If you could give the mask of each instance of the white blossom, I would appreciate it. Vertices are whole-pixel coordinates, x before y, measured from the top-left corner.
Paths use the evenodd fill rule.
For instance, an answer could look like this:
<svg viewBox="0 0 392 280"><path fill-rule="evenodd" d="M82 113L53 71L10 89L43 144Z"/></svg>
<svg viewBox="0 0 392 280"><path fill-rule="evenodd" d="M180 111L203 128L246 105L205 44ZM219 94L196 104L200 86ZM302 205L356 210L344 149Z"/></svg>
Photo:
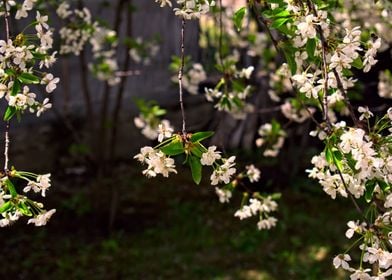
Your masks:
<svg viewBox="0 0 392 280"><path fill-rule="evenodd" d="M221 156L219 151L216 151L217 147L215 146L209 146L207 152L206 152L202 154L200 162L203 165L211 166L217 160L221 159Z"/></svg>

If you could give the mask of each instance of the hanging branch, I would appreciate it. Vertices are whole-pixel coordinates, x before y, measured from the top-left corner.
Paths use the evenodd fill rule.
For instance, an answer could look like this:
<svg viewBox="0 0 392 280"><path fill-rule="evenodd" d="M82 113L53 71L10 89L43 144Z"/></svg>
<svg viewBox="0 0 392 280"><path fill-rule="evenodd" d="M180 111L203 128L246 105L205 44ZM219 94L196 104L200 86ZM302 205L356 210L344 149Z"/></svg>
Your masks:
<svg viewBox="0 0 392 280"><path fill-rule="evenodd" d="M118 125L118 120L119 120L123 97L127 80L129 75L125 75L128 73L133 73L133 71L129 71L129 67L131 61L129 53L130 48L128 45L125 49L124 58L123 70L121 73L126 74L121 76L121 80L117 91L114 110L113 109L112 124L112 128L111 132L109 157L111 160L115 156ZM128 6L127 13L127 19L126 36L132 37L132 11ZM133 4L130 0L128 5Z"/></svg>
<svg viewBox="0 0 392 280"><path fill-rule="evenodd" d="M104 86L103 93L102 104L100 112L100 118L98 130L98 135L99 139L97 149L98 147L98 156L97 156L99 163L99 175L104 171L106 167L107 153L107 142L108 138L107 131L108 115L110 107L110 97L112 89L108 82L106 81ZM114 22L114 31L119 34L122 21L122 17L123 9L126 0L118 0L115 13ZM116 51L120 48L118 44Z"/></svg>
<svg viewBox="0 0 392 280"><path fill-rule="evenodd" d="M320 38L321 43L322 55L322 65L324 80L323 85L324 97L322 101L321 100L319 101L323 104L320 105L323 106L324 119L326 123L329 130L331 129L332 125L328 114L329 110L328 101L328 75L327 60L326 55L328 47L328 44L324 35L324 33L320 25L316 25L316 30ZM307 3L309 7L315 18L316 17L317 19L318 15L316 9L312 2L308 0Z"/></svg>
<svg viewBox="0 0 392 280"><path fill-rule="evenodd" d="M258 24L261 28L262 26L266 27L264 28L268 35L268 36L273 44L274 47L278 54L279 53L283 58L284 56L278 44L278 42L274 37L271 30L270 29L267 22L257 8L256 3L253 3L252 5L252 9L256 20Z"/></svg>
<svg viewBox="0 0 392 280"><path fill-rule="evenodd" d="M257 8L256 3L253 3L252 8L255 18L257 22L260 27L264 26L264 28L268 35L275 49L279 55L283 58L285 58L284 53L280 47L279 46L278 42L273 35L272 32L269 27L267 22L261 14ZM313 122L318 127L322 130L323 130L323 128L321 124L316 120L306 104L305 104L301 101L300 101L302 106L303 106L309 115L309 116ZM292 80L290 76L290 82L293 86L294 84ZM323 112L323 114L325 109L324 106L321 106Z"/></svg>
<svg viewBox="0 0 392 280"><path fill-rule="evenodd" d="M8 166L9 162L9 154L10 138L9 134L10 126L10 121L6 121L5 135L5 139L4 158L4 170L5 174L7 174L9 170ZM7 8L7 4L6 0L3 0L4 12L5 33L7 44L10 37L9 21L8 18L9 16Z"/></svg>
<svg viewBox="0 0 392 280"><path fill-rule="evenodd" d="M83 96L87 112L87 123L95 124L94 123L94 112L92 104L91 93L91 91L88 82L88 76L89 78L86 56L85 46L83 46L83 48L80 53L79 58L79 63L81 74L81 83ZM78 6L81 10L85 7L83 0L79 0L78 2Z"/></svg>
<svg viewBox="0 0 392 280"><path fill-rule="evenodd" d="M328 102L327 98L328 82L328 75L326 61L326 53L328 48L328 44L320 25L316 25L316 29L320 37L322 45L322 52L324 83L324 106L325 120L329 128L331 125L328 114ZM350 116L355 125L357 126L359 122L356 116L353 108L347 94L339 75L335 68L333 72L337 82L338 88L341 92L344 98L346 105L349 110ZM311 9L314 16L317 17L317 12L315 7L313 3L308 0L308 5Z"/></svg>
<svg viewBox="0 0 392 280"><path fill-rule="evenodd" d="M185 31L185 18L182 18L181 31L181 64L178 75L179 87L179 101L181 109L182 119L182 135L185 139L186 135L186 121L184 105L183 100L183 85L182 81L184 68L185 60L185 49L184 45Z"/></svg>

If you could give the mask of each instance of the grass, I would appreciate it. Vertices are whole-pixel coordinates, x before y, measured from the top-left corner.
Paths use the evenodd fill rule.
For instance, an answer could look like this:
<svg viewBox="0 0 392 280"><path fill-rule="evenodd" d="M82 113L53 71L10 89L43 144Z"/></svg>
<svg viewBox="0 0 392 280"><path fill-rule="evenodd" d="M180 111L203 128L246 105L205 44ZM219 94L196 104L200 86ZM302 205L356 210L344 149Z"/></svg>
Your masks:
<svg viewBox="0 0 392 280"><path fill-rule="evenodd" d="M88 197L88 189L63 180L54 185L52 194L56 199L49 204L61 206L51 222L46 228L35 228L21 223L1 231L0 243L2 248L0 276L4 279L213 279L217 280L244 279L250 280L257 279L273 280L288 279L345 279L345 274L332 268L332 257L344 250L346 221L355 215L347 201L333 201L320 191L318 185L312 182L300 181L282 191L283 196L279 204L279 225L271 231L257 231L255 220L240 221L232 216L239 201L229 205L219 204L211 186L195 186L186 178L175 176L169 180L160 179L146 180L127 169L119 169L119 174L103 183L99 192L100 204L94 212ZM118 210L113 228L108 232L108 217L112 191L115 186L119 191Z"/></svg>

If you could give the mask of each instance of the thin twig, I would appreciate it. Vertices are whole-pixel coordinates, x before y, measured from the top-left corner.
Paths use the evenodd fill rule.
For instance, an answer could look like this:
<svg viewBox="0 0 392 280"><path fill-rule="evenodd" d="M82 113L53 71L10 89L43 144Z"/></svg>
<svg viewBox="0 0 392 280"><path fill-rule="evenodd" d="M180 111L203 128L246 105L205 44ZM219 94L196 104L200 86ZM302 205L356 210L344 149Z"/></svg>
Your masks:
<svg viewBox="0 0 392 280"><path fill-rule="evenodd" d="M10 126L10 121L6 121L5 135L5 139L4 158L4 170L5 174L7 174L9 170L8 166L9 162L9 154L10 138L9 134ZM6 0L3 0L4 12L5 32L6 39L7 43L7 45L10 38L9 20L8 19L9 16L7 8L7 4Z"/></svg>
<svg viewBox="0 0 392 280"><path fill-rule="evenodd" d="M321 102L321 106L323 106L324 119L328 127L328 129L331 129L332 125L330 121L328 111L329 113L328 98L328 75L327 60L326 55L328 47L328 44L325 38L324 33L320 25L316 25L316 29L318 34L320 38L322 50L322 64L324 80L323 89L324 93L324 97L322 101ZM316 9L312 2L308 0L308 5L309 7L312 11L313 14L317 19L318 15Z"/></svg>
<svg viewBox="0 0 392 280"><path fill-rule="evenodd" d="M108 134L107 136L108 120L109 122L108 116L110 105L110 101L111 101L110 97L112 89L108 82L106 80L103 91L102 104L100 111L100 121L98 133L99 133L98 149L99 173L100 174L105 171L106 166L107 154L107 146ZM126 1L127 0L118 0L113 24L115 33L119 34L120 29L122 20L123 7ZM119 44L116 49L118 52Z"/></svg>
<svg viewBox="0 0 392 280"><path fill-rule="evenodd" d="M185 24L186 26L185 18L182 18L181 29L181 64L178 75L179 87L179 101L181 109L182 119L182 131L183 137L186 137L186 121L184 105L183 98L183 81L182 83L185 60L185 49L184 45L185 31Z"/></svg>
<svg viewBox="0 0 392 280"><path fill-rule="evenodd" d="M86 60L86 55L85 46L83 46L83 48L80 53L79 58L79 63L81 74L81 83L83 96L87 112L87 123L88 123L94 124L94 112L92 104L91 93L90 88L88 83L89 75L88 67L87 66L88 64ZM78 6L81 11L84 7L84 2L83 0L79 0L78 2Z"/></svg>
<svg viewBox="0 0 392 280"><path fill-rule="evenodd" d="M285 57L283 52L281 48L279 47L278 42L274 37L271 30L270 29L267 22L261 14L260 15L255 3L254 3L252 7L253 7L253 11L255 15L255 17L257 21L260 26L264 26L267 33L270 39L273 44L275 49L279 55L283 58ZM311 119L316 125L318 128L323 129L320 123L316 120L311 112L307 106L299 99L302 105L306 110L308 112L309 116ZM293 81L290 76L289 80L291 84L294 85Z"/></svg>
<svg viewBox="0 0 392 280"><path fill-rule="evenodd" d="M271 30L270 29L267 22L258 10L255 2L252 7L256 20L260 26L264 26L267 33L276 50L279 54L282 54L282 50L280 48L278 44L278 42L274 37Z"/></svg>
<svg viewBox="0 0 392 280"><path fill-rule="evenodd" d="M337 82L338 88L341 92L343 96L347 107L348 107L350 115L351 118L354 123L355 126L358 126L359 122L358 118L356 116L353 108L347 94L346 90L345 90L342 82L339 75L336 70L337 69L333 69L333 72Z"/></svg>
<svg viewBox="0 0 392 280"><path fill-rule="evenodd" d="M90 88L89 86L88 79L89 73L88 75L88 70L87 66L88 64L86 60L85 52L85 48L83 47L82 51L80 52L79 59L79 63L81 74L81 80L82 92L87 112L87 120L88 124L89 122L93 123L94 118L94 114L92 104Z"/></svg>

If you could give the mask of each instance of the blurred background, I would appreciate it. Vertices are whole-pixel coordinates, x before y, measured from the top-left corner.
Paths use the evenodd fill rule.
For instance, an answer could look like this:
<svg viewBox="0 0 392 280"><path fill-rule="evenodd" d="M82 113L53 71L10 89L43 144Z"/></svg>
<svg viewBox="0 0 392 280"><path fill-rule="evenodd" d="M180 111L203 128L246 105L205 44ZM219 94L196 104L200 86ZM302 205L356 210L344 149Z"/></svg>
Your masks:
<svg viewBox="0 0 392 280"><path fill-rule="evenodd" d="M98 1L70 1L74 7L86 6L99 23L115 31L124 44L115 47L120 83L112 87L89 72L89 63L93 52L86 46L79 55L61 55L54 70L62 80L52 97L53 109L39 118L25 115L20 123L14 121L11 126L11 163L20 169L52 174L53 183L45 201L48 209L56 208L57 212L45 228L38 228L21 223L0 230L1 262L0 276L6 279L290 279L346 279L332 267L332 258L344 250L346 221L357 216L348 200L331 200L316 182L308 179L305 170L310 167L310 159L321 147L318 141L308 136L313 127L308 119L296 126L284 119L279 109L260 114L250 114L239 120L226 113L216 113L213 104L205 102L204 86L217 84L218 79L212 75L201 82L197 89L198 94L184 93L188 131L217 130L211 143L218 145L226 154L236 154L239 167L252 163L262 170L261 181L255 188L265 193L279 192L283 194L279 202L278 226L270 231L258 231L254 220L239 221L233 214L242 201L238 196L231 204L220 204L206 173L199 187L192 182L189 169L179 167L178 174L166 179L161 177L149 179L142 176L142 167L132 158L142 146L153 145L154 141L146 139L134 124L134 118L138 115L137 100L153 101L167 111L166 117L178 131L181 123L177 84L171 78L177 74L168 68L180 50L180 20L173 16L172 9L162 9L154 1L136 0ZM290 136L276 158L264 158L261 151L256 149L255 140L259 126L272 118L285 121L284 128ZM186 53L193 62L208 63L213 45L207 48L201 44L206 33L197 20L187 23L185 41ZM382 111L391 104L376 96L379 70L390 69L390 48L380 53L380 62L366 79L362 92L367 104ZM261 110L272 107L273 103L268 95L268 67L260 63L251 81L256 89L251 101ZM246 67L256 59L243 51L241 63ZM225 1L226 8L241 7L241 1ZM52 26L59 29L63 23L53 18ZM23 28L14 21L12 30L16 33ZM269 57L279 63L282 58ZM266 43L265 47L272 49L271 43ZM135 48L139 53L128 54Z"/></svg>

